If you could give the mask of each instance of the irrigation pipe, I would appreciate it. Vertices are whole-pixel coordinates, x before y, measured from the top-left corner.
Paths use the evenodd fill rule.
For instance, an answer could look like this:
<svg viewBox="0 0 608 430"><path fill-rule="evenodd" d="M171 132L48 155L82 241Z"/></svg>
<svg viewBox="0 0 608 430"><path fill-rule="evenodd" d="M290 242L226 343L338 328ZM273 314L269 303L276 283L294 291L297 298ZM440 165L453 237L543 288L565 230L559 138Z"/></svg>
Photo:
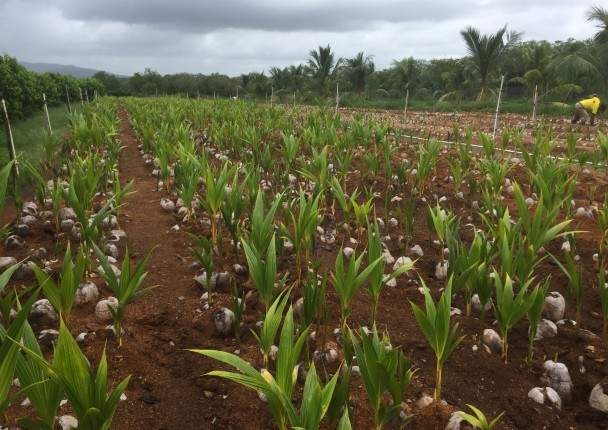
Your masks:
<svg viewBox="0 0 608 430"><path fill-rule="evenodd" d="M524 155L521 151L506 149L504 149L503 152L516 155ZM421 141L427 141L431 139L429 138L421 137L410 135L406 137L408 137L413 140L413 139ZM453 146L456 145L456 142L436 139L441 143ZM554 156L550 155L549 157L553 159L562 161L566 161L569 159L562 157ZM468 145L473 148L484 150L483 146L478 144L472 144ZM606 164L598 163L598 167L606 167ZM592 165L592 162L587 162L584 164ZM578 162L577 158L570 160ZM389 135L395 136L394 132ZM494 148L494 153L496 150Z"/></svg>

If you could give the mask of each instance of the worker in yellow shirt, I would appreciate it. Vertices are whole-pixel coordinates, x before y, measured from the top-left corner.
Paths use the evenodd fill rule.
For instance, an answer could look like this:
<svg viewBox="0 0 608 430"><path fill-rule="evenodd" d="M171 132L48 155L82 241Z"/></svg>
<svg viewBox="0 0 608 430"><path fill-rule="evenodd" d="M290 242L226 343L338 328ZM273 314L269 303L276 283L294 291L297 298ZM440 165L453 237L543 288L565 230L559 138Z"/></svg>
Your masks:
<svg viewBox="0 0 608 430"><path fill-rule="evenodd" d="M591 94L588 99L582 100L576 103L575 106L576 111L574 116L571 122L575 124L580 121L582 125L585 124L590 117L590 125L594 126L594 119L598 112L603 112L606 108L606 104L600 102L600 100L596 94Z"/></svg>

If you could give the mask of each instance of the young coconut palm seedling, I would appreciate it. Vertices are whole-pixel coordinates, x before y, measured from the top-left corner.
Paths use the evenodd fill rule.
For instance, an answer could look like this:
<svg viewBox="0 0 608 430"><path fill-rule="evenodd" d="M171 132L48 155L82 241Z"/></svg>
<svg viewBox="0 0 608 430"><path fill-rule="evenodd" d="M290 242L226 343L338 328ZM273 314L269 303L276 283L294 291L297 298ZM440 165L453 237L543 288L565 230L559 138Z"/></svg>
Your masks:
<svg viewBox="0 0 608 430"><path fill-rule="evenodd" d="M526 315L529 309L534 305L539 289L538 285L530 291L528 291L533 279L529 279L524 284L519 286L519 291L516 295L513 288L513 281L507 272L504 281L498 272L494 271L494 277L496 289L496 301L494 304L494 310L498 326L503 337L502 352L501 356L504 362L507 363L508 357L508 334L511 328Z"/></svg>
<svg viewBox="0 0 608 430"><path fill-rule="evenodd" d="M205 270L205 279L204 284L197 277L196 280L206 289L208 296L208 302L210 306L213 303L211 287L211 281L214 268L213 249L213 245L206 236L198 236L188 233L188 234L196 243L199 249L194 248L192 247L188 248L193 256L194 256Z"/></svg>
<svg viewBox="0 0 608 430"><path fill-rule="evenodd" d="M353 202L355 202L357 197L360 194L356 188L350 196L345 193L345 189L334 175L331 180L331 187L333 195L335 201L337 201L344 215L344 220L347 230L348 235L350 236L350 224L351 212L353 209Z"/></svg>
<svg viewBox="0 0 608 430"><path fill-rule="evenodd" d="M21 354L17 362L16 369L16 374L21 387L26 387L19 393L27 397L38 415L38 419L34 421L28 418L22 418L17 420L18 424L22 427L29 430L54 430L56 423L56 413L65 394L61 386L55 381L48 377L43 366L26 354ZM29 349L39 357L44 357L35 335L30 325L26 321L22 338L22 344Z"/></svg>
<svg viewBox="0 0 608 430"><path fill-rule="evenodd" d="M577 328L580 328L581 322L581 318L582 306L584 298L585 289L583 285L582 261L575 261L570 251L565 251L566 267L552 255L551 256L553 260L567 277L568 279L568 285L566 291L567 299L569 303L575 302L576 312L575 319L577 323Z"/></svg>
<svg viewBox="0 0 608 430"><path fill-rule="evenodd" d="M66 324L69 324L69 319L78 287L83 280L86 268L86 261L81 247L74 263L72 260L71 246L69 242L64 257L58 283L53 279L52 275L48 274L37 266L32 266L38 282L45 296L53 307L65 320Z"/></svg>
<svg viewBox="0 0 608 430"><path fill-rule="evenodd" d="M599 289L601 304L603 325L602 338L605 343L608 339L608 284L606 284L606 279L605 275L606 271L606 267L605 262L602 262L599 272Z"/></svg>
<svg viewBox="0 0 608 430"><path fill-rule="evenodd" d="M505 413L504 411L495 418L489 423L488 420L482 412L474 406L467 404L468 407L474 412L475 416L462 412L457 413L460 417L460 418L468 422L468 423L481 430L492 430Z"/></svg>
<svg viewBox="0 0 608 430"><path fill-rule="evenodd" d="M103 353L95 376L87 359L63 322L61 321L58 340L55 347L53 363L48 362L36 352L24 346L20 347L30 358L38 363L52 380L59 385L67 397L73 412L78 421L78 429L87 430L105 430L109 429L117 406L130 378L128 377L118 384L110 394L107 393L107 385L108 373L105 349Z"/></svg>
<svg viewBox="0 0 608 430"><path fill-rule="evenodd" d="M37 298L39 290L36 290L21 309L8 327L0 326L0 412L3 422L7 422L6 410L10 404L14 399L9 396L13 382L13 376L20 356L19 349L19 345L14 339L21 339L31 307ZM15 265L5 271L0 277L0 286L4 287L10 278L13 271L19 266Z"/></svg>
<svg viewBox="0 0 608 430"><path fill-rule="evenodd" d="M321 387L313 365L309 371L304 388L302 401L299 415L292 398L297 378L298 367L296 365L308 332L307 328L295 341L295 326L293 320L293 309L290 307L286 315L282 330L279 346L280 353L277 359L277 367L275 377L265 368L259 372L248 363L236 355L216 350L190 350L212 358L236 368L240 372L216 371L209 372L208 375L229 379L262 393L266 399L278 428L282 430L288 428L288 423L293 428L317 429L328 408L339 373L338 371L325 387Z"/></svg>
<svg viewBox="0 0 608 430"><path fill-rule="evenodd" d="M420 280L424 289L425 301L425 311L423 312L417 305L410 301L416 319L425 337L436 355L436 385L434 393L434 397L436 400L441 398L442 375L443 366L449 357L463 339L464 335L456 339L456 335L458 328L458 323L450 327L451 310L452 278L450 277L444 290L437 304L435 304L428 288L421 277Z"/></svg>
<svg viewBox="0 0 608 430"><path fill-rule="evenodd" d="M550 284L551 278L549 275L542 286L539 285L535 300L529 308L527 313L529 324L528 332L529 342L529 348L527 360L528 362L532 361L534 349L533 350L533 345L538 329L538 325L541 318L545 303L545 299L547 295Z"/></svg>
<svg viewBox="0 0 608 430"><path fill-rule="evenodd" d="M145 266L151 254L152 250L146 254L138 264L132 273L131 269L129 252L126 248L125 255L121 269L120 277L116 276L107 258L101 250L95 245L92 245L102 268L100 272L118 302L118 306L116 310L108 304L108 309L113 319L113 328L116 340L121 348L122 344L122 323L125 316L126 305L130 303L137 298L151 291L155 286L144 288L142 290L141 286L147 276L147 272L144 273Z"/></svg>
<svg viewBox="0 0 608 430"><path fill-rule="evenodd" d="M229 183L236 173L237 166L233 166L230 170L226 163L219 172L214 171L209 165L205 173L205 180L206 194L201 203L208 213L211 219L212 237L212 241L215 245L217 242L217 236L216 215L219 213L221 206L226 194L226 185Z"/></svg>
<svg viewBox="0 0 608 430"><path fill-rule="evenodd" d="M340 302L341 318L341 333L346 334L347 320L350 313L349 305L355 294L370 275L374 269L382 260L381 256L370 262L368 266L359 273L364 256L364 252L357 258L354 251L350 258L346 272L344 268L343 255L343 248L341 247L336 258L335 265L335 272L330 274L330 279L337 293Z"/></svg>
<svg viewBox="0 0 608 430"><path fill-rule="evenodd" d="M381 291L386 284L398 276L403 274L414 267L414 262L410 261L401 266L389 275L385 275L385 264L383 260L382 245L377 219L372 226L368 223L368 263L370 264L376 261L381 260L373 268L369 276L368 288L367 290L372 300L371 320L370 324L375 325L376 321L377 309Z"/></svg>
<svg viewBox="0 0 608 430"><path fill-rule="evenodd" d="M401 407L405 392L415 371L412 367L410 361L399 348L393 348L390 344L389 337L383 334L381 341L380 339L375 324L372 330L371 337L362 329L359 334L362 344L361 346L356 338L354 332L350 329L350 339L356 356L364 386L375 414L375 429L380 430L392 419L397 418L400 426L404 425L412 416L400 417ZM386 404L386 391L390 394L391 402Z"/></svg>
<svg viewBox="0 0 608 430"><path fill-rule="evenodd" d="M244 197L246 192L246 179L239 184L238 179L238 174L235 174L233 180L231 188L231 192L226 194L220 209L225 223L233 242L233 248L237 262L240 262L238 250L238 246L240 229L241 216L243 215L246 205L246 198Z"/></svg>
<svg viewBox="0 0 608 430"><path fill-rule="evenodd" d="M283 314L283 312L289 299L290 294L290 290L283 290L270 305L265 314L263 324L259 335L253 331L252 332L261 349L263 356L263 364L264 368L268 368L269 362L269 354L279 328Z"/></svg>
<svg viewBox="0 0 608 430"><path fill-rule="evenodd" d="M306 268L308 268L308 261L310 261L310 251L312 250L314 239L314 235L320 222L318 217L319 211L319 200L322 194L319 194L314 198L307 199L302 189L300 189L299 196L298 215L296 216L291 209L287 208L285 218L291 221L293 232L290 232L286 225L281 222L281 232L294 246L296 254L296 260L298 285L301 283L302 265L303 250L305 253Z"/></svg>
<svg viewBox="0 0 608 430"><path fill-rule="evenodd" d="M276 249L276 237L273 233L266 252L265 259L263 257L263 252L254 247L249 245L244 239L240 240L247 259L250 275L265 307L265 314L268 313L277 291L281 290L287 279L288 273L285 274L281 280L277 284L276 280L277 274Z"/></svg>

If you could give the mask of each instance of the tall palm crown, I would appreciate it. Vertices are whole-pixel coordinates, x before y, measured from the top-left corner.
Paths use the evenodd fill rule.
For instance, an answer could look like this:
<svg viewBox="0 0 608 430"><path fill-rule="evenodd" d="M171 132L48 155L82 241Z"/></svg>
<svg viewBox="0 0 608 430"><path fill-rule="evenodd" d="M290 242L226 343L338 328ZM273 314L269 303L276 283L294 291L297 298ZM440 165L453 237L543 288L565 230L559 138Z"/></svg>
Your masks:
<svg viewBox="0 0 608 430"><path fill-rule="evenodd" d="M484 99L491 90L489 86L492 75L498 69L500 62L508 48L518 42L521 37L521 33L513 32L507 33L506 25L494 34L488 35L481 35L479 30L469 26L460 32L466 44L472 63L474 69L479 76L480 82L480 91L478 95L478 100ZM505 35L507 36L507 42L504 41Z"/></svg>
<svg viewBox="0 0 608 430"><path fill-rule="evenodd" d="M310 58L308 62L308 67L310 75L313 79L316 89L324 96L328 96L330 93L330 85L332 78L334 78L342 62L341 58L335 61L334 54L328 44L325 48L319 46L318 51L312 50L309 52Z"/></svg>
<svg viewBox="0 0 608 430"><path fill-rule="evenodd" d="M371 60L371 56L365 56L363 52L359 52L354 58L348 59L345 62L347 79L352 86L354 91L360 99L365 90L368 78L374 71L375 67L373 61Z"/></svg>

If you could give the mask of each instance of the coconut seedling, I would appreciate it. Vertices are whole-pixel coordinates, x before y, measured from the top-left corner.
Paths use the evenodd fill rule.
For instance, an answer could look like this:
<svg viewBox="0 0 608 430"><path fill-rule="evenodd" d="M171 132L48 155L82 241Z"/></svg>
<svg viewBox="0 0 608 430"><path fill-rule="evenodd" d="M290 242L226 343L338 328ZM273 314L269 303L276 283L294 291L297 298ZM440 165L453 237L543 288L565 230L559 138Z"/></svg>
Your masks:
<svg viewBox="0 0 608 430"><path fill-rule="evenodd" d="M230 193L226 193L220 208L224 222L228 230L234 244L233 248L237 262L240 262L237 245L239 241L240 224L242 213L243 215L246 205L246 198L244 197L246 192L246 179L239 184L238 178L238 174L235 174L233 180Z"/></svg>
<svg viewBox="0 0 608 430"><path fill-rule="evenodd" d="M458 329L459 323L451 326L451 310L452 278L450 277L444 290L436 305L430 292L423 279L420 277L425 297L425 311L422 311L417 305L410 301L417 322L435 354L436 358L436 384L434 394L436 400L441 399L442 375L443 367L448 358L464 338L464 336L456 338L456 334Z"/></svg>
<svg viewBox="0 0 608 430"><path fill-rule="evenodd" d="M530 286L533 280L529 279L523 284L519 285L519 292L515 294L513 286L513 282L508 272L503 280L498 272L494 271L494 276L496 291L496 301L494 304L494 310L498 326L501 332L503 340L502 351L501 357L506 364L508 360L508 334L512 327L526 315L530 307L534 305L538 291L538 285L530 291Z"/></svg>
<svg viewBox="0 0 608 430"><path fill-rule="evenodd" d="M277 292L281 290L287 279L287 272L277 284L276 280L277 274L276 249L276 237L274 233L271 238L267 249L260 251L241 238L241 244L245 253L248 264L250 276L254 283L262 301L265 307L265 315L269 310ZM265 250L265 259L263 254Z"/></svg>
<svg viewBox="0 0 608 430"><path fill-rule="evenodd" d="M446 264L444 251L449 235L454 233L457 228L458 220L454 214L450 211L447 212L443 209L437 203L434 209L429 206L428 214L431 226L434 227L435 231L437 234L439 242L440 254L440 264L442 268Z"/></svg>
<svg viewBox="0 0 608 430"><path fill-rule="evenodd" d="M295 138L293 134L290 134L288 137L285 133L281 132L283 144L281 148L281 152L283 156L283 159L287 164L291 170L295 170L295 161L299 148L300 140Z"/></svg>
<svg viewBox="0 0 608 430"><path fill-rule="evenodd" d="M415 371L409 360L400 348L393 348L387 335L384 333L381 340L374 324L370 335L363 330L358 334L362 344L361 346L353 331L350 329L350 339L356 356L364 386L375 415L375 429L382 429L387 423L396 418L402 427L412 416L400 416L402 402L407 388ZM387 403L386 391L390 395L391 401Z"/></svg>
<svg viewBox="0 0 608 430"><path fill-rule="evenodd" d="M534 301L528 310L527 315L529 323L528 333L529 341L529 347L527 361L531 363L533 356L533 345L538 329L538 325L541 318L545 303L545 299L547 295L550 285L551 277L549 276L542 285L538 285L538 291Z"/></svg>
<svg viewBox="0 0 608 430"><path fill-rule="evenodd" d="M16 369L16 374L21 387L25 387L19 394L27 397L38 415L38 419L32 420L29 418L21 418L17 420L18 424L25 429L54 430L56 423L56 413L65 394L61 386L55 381L48 377L43 366L26 354L21 354L17 362ZM39 357L44 357L35 335L30 325L26 321L21 339L22 344L34 353Z"/></svg>
<svg viewBox="0 0 608 430"><path fill-rule="evenodd" d="M66 324L69 324L69 318L73 305L78 286L83 280L86 268L86 261L81 247L74 262L72 261L71 244L68 242L58 282L55 282L52 275L48 274L35 265L33 268L37 281L45 296L53 307L65 320Z"/></svg>
<svg viewBox="0 0 608 430"><path fill-rule="evenodd" d="M337 293L340 302L341 320L341 333L346 334L347 320L350 313L349 305L353 297L370 275L374 269L381 261L382 257L377 258L369 263L368 266L359 273L365 253L361 253L357 258L354 251L349 260L347 270L344 269L343 254L343 248L341 247L336 258L335 265L335 271L330 274L330 279Z"/></svg>
<svg viewBox="0 0 608 430"><path fill-rule="evenodd" d="M571 254L571 251L565 251L564 253L566 262L565 266L556 258L552 254L551 256L553 260L567 277L568 279L568 283L566 291L567 301L570 303L575 303L576 313L575 319L577 323L577 328L580 328L582 307L585 290L583 284L582 261L575 261Z"/></svg>
<svg viewBox="0 0 608 430"><path fill-rule="evenodd" d="M269 354L279 328L284 310L288 301L290 294L290 290L283 290L269 306L266 311L262 327L259 335L253 331L252 332L261 349L263 356L263 364L264 368L268 368L269 362Z"/></svg>
<svg viewBox="0 0 608 430"><path fill-rule="evenodd" d="M217 244L217 235L216 216L219 212L226 193L226 186L231 180L236 173L236 166L234 166L229 170L227 164L224 164L220 172L214 171L209 165L205 173L205 184L206 192L205 196L202 200L202 204L208 212L211 219L212 237L213 244Z"/></svg>
<svg viewBox="0 0 608 430"><path fill-rule="evenodd" d="M505 413L504 411L497 416L492 421L488 422L488 420L482 412L474 406L467 404L467 407L472 410L475 416L468 414L464 412L459 412L458 414L462 420L464 420L475 427L481 430L492 430Z"/></svg>
<svg viewBox="0 0 608 430"><path fill-rule="evenodd" d="M599 243L599 254L604 257L604 247L606 246L608 239L608 197L604 201L602 208L598 212L598 220L601 236Z"/></svg>
<svg viewBox="0 0 608 430"><path fill-rule="evenodd" d="M325 291L327 280L325 273L320 279L317 275L317 268L314 268L311 274L309 273L303 286L302 306L300 316L300 331L303 331L306 327L310 327L316 319L317 322L316 328L318 333L320 326L320 322L325 306ZM308 365L310 359L309 354L309 344L307 341L306 346L306 361Z"/></svg>
<svg viewBox="0 0 608 430"><path fill-rule="evenodd" d="M283 194L277 195L270 206L265 216L264 213L264 195L262 191L256 188L255 194L255 204L251 215L250 232L248 244L260 254L263 254L268 248L271 241L274 236L274 218L277 211L283 201ZM241 238L242 244L245 238ZM250 198L254 196L250 193Z"/></svg>
<svg viewBox="0 0 608 430"><path fill-rule="evenodd" d="M448 161L449 166L453 177L454 195L456 195L460 192L460 188L462 181L468 177L470 170L469 166L463 167L462 161L458 157L453 164Z"/></svg>
<svg viewBox="0 0 608 430"><path fill-rule="evenodd" d="M423 196L425 186L428 179L438 160L439 152L441 148L441 143L435 138L429 140L426 146L421 145L417 154L417 162L418 160L417 171L415 181L415 187L418 191L419 197Z"/></svg>
<svg viewBox="0 0 608 430"><path fill-rule="evenodd" d="M352 192L350 196L347 195L343 187L335 176L332 176L331 183L331 187L334 199L334 201L337 201L342 211L344 216L344 220L347 230L348 235L350 235L350 225L351 213L353 209L353 203L356 199L359 194L358 190L356 189Z"/></svg>
<svg viewBox="0 0 608 430"><path fill-rule="evenodd" d="M2 416L3 422L7 422L6 410L10 404L14 399L9 395L13 384L13 376L20 356L19 345L16 340L21 339L31 307L37 298L39 290L36 290L31 296L23 307L20 308L16 316L8 327L0 326L0 415ZM0 285L9 281L11 275L5 276L10 268L0 276Z"/></svg>
<svg viewBox="0 0 608 430"><path fill-rule="evenodd" d="M78 428L85 430L105 430L109 429L121 396L128 384L130 377L125 378L108 394L107 390L108 372L106 355L104 350L95 375L87 359L70 333L65 324L61 321L58 340L54 352L53 363L48 362L36 352L24 346L20 347L30 358L38 363L52 380L57 383L65 394L78 421Z"/></svg>
<svg viewBox="0 0 608 430"><path fill-rule="evenodd" d="M603 260L599 272L599 289L601 305L603 325L602 338L605 343L608 339L608 284L606 284L606 266Z"/></svg>
<svg viewBox="0 0 608 430"><path fill-rule="evenodd" d="M385 264L383 260L382 244L377 220L374 220L373 228L368 221L368 264L380 260L373 268L369 276L368 286L367 291L372 300L372 306L370 320L370 325L375 325L376 321L377 309L381 291L385 285L393 279L403 274L414 267L414 262L410 261L402 265L396 270L389 275L385 275Z"/></svg>
<svg viewBox="0 0 608 430"><path fill-rule="evenodd" d="M352 198L350 200L352 204L353 209L358 230L358 242L361 242L362 229L366 226L368 222L368 218L372 208L373 201L376 196L375 195L371 195L366 202L360 205Z"/></svg>
<svg viewBox="0 0 608 430"><path fill-rule="evenodd" d="M608 166L608 135L605 134L598 130L597 133L597 139L599 146L599 150L604 161L606 166ZM606 169L605 170L605 177L608 177L608 168Z"/></svg>
<svg viewBox="0 0 608 430"><path fill-rule="evenodd" d="M198 236L188 233L189 236L195 241L199 248L194 248L192 247L188 248L191 253L198 261L205 270L205 278L204 285L197 277L196 280L206 289L208 296L208 301L210 305L213 303L211 287L211 281L214 268L213 245L206 236Z"/></svg>
<svg viewBox="0 0 608 430"><path fill-rule="evenodd" d="M282 352L278 355L276 373L274 377L265 367L259 372L248 363L236 355L222 351L214 350L190 350L194 352L207 356L236 368L239 372L220 371L218 370L207 373L211 376L217 376L231 380L258 391L262 393L266 399L278 429L285 430L289 423L293 428L301 427L313 429L317 428L326 411L338 376L338 372L327 386L319 392L318 379L311 375L304 388L304 396L299 415L292 399L297 377L298 369L296 365L309 330L305 330L295 341L295 328L293 320L293 309L290 307L286 314L280 338L279 349ZM276 299L277 312L284 308L288 294ZM282 312L278 312L275 334L281 319ZM308 373L314 372L314 365Z"/></svg>
<svg viewBox="0 0 608 430"><path fill-rule="evenodd" d="M300 189L299 196L298 215L296 216L291 209L287 209L285 218L291 222L293 232L290 231L285 224L281 223L281 229L282 235L288 239L294 246L296 254L297 275L298 283L301 284L302 262L303 253L305 253L305 262L310 261L310 255L314 242L314 235L320 222L318 217L319 211L319 200L322 194L319 194L314 198L307 199L302 189Z"/></svg>
<svg viewBox="0 0 608 430"><path fill-rule="evenodd" d="M237 289L234 277L232 281L231 292L232 310L234 315L233 324L233 332L234 330L236 348L240 350L241 340L241 322L245 307L245 297L244 293L240 294Z"/></svg>
<svg viewBox="0 0 608 430"><path fill-rule="evenodd" d="M115 209L115 201L120 200L129 193L130 188L133 183L132 181L121 189L120 193L116 192L112 198L107 200L103 206L95 215L90 218L90 212L87 208L88 203L83 203L82 199L85 198L82 193L76 190L81 187L72 177L70 180L70 185L68 189L63 191L63 198L67 205L73 209L81 225L80 232L80 237L81 247L87 263L87 273L91 266L90 250L92 249L102 232L103 225L103 221L110 216Z"/></svg>
<svg viewBox="0 0 608 430"><path fill-rule="evenodd" d="M186 154L180 151L179 153L179 161L175 164L174 171L174 184L178 197L182 199L184 206L187 210L186 220L190 220L193 215L193 209L192 204L197 192L198 182L200 173L195 165Z"/></svg>
<svg viewBox="0 0 608 430"><path fill-rule="evenodd" d="M147 272L143 272L152 251L148 252L136 266L134 271L131 271L131 265L129 252L127 247L120 271L120 277L116 276L107 258L101 250L95 245L93 245L94 250L101 265L100 274L110 288L114 297L118 300L118 305L116 309L108 305L108 309L113 319L113 328L116 340L121 348L122 344L122 326L126 310L126 305L130 303L137 298L151 291L155 286L140 288L147 277Z"/></svg>

